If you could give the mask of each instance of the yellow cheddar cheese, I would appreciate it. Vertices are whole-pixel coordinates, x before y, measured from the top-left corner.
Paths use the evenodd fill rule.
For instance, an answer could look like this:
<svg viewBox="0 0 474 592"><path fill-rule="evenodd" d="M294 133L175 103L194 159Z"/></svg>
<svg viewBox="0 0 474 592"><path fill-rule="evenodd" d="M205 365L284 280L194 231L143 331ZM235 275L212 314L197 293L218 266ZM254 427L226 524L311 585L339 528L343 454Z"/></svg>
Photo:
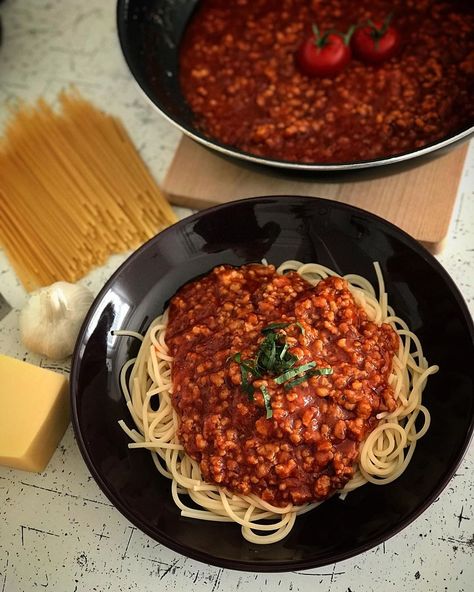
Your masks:
<svg viewBox="0 0 474 592"><path fill-rule="evenodd" d="M0 464L29 471L41 472L48 463L64 433L69 421L68 379L61 374L0 354Z"/></svg>

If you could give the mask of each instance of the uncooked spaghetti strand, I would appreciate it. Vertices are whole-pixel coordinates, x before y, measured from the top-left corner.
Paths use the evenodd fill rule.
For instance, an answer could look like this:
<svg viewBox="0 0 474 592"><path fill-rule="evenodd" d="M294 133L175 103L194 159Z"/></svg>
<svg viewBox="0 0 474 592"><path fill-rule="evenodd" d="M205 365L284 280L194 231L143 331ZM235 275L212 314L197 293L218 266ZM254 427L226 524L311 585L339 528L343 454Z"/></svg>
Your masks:
<svg viewBox="0 0 474 592"><path fill-rule="evenodd" d="M18 274L30 289L61 279L74 281L94 266L102 263L113 253L130 249L149 239L161 228L176 221L175 215L144 164L120 121L97 110L73 90L61 96L59 102L62 112L58 113L42 100L32 107L21 103L13 112L6 125L4 137L0 142L0 163L7 215L0 219L0 236ZM18 235L34 237L35 248L30 247L28 243L16 240L10 229L6 228L6 218L15 220L15 228L22 228Z"/></svg>
<svg viewBox="0 0 474 592"><path fill-rule="evenodd" d="M108 125L100 127L99 132L95 137L97 147L107 148L111 145L121 148L114 151L113 157L115 161L117 175L121 173L125 167L133 170L134 175L121 180L125 182L129 181L133 183L130 186L134 192L148 190L161 194L161 192L152 178L145 165L139 156L128 135L122 123L114 117L107 116L106 121ZM66 98L62 103L67 111L75 112L74 111L90 113L91 109L86 103L80 102L74 102ZM175 221L176 217L173 211L164 198L159 204L163 213L164 211L171 221ZM85 133L87 128L85 127L78 131ZM121 140L121 143L116 142L117 138ZM85 125L89 124L87 117ZM112 137L115 141L111 142Z"/></svg>
<svg viewBox="0 0 474 592"><path fill-rule="evenodd" d="M83 191L86 196L90 196L88 202L92 196L91 202L94 206L94 214L100 218L102 223L106 221L103 214L104 206L115 225L120 226L126 239L129 233L126 214L117 205L102 178L94 172L97 165L97 155L89 151L89 157L86 162L78 142L79 136L73 133L75 148L71 151L71 142L68 138L64 128L66 127L71 131L74 127L76 122L68 121L63 118L56 118L51 122L45 121L40 117L37 124L42 125L45 137L50 124L56 131L55 142L49 141L49 147L62 162L62 165L73 183ZM110 234L109 240L118 241L117 233L113 233L113 229L106 226L107 230ZM95 196L94 190L100 189L100 196ZM100 178L100 185L95 181ZM98 200L105 200L101 205ZM93 142L92 134L89 143Z"/></svg>
<svg viewBox="0 0 474 592"><path fill-rule="evenodd" d="M15 187L7 177L4 183L4 188L10 197L9 207L17 212L18 220L22 220L22 225L28 225L33 233L37 233L37 221L43 214L44 234L49 237L54 237L53 244L64 244L66 250L71 252L70 260L74 259L73 252L77 249L86 257L88 249L85 249L81 233L83 229L74 221L69 225L70 233L65 230L65 212L49 203L47 189L41 183L37 183L31 168L23 170L21 166L15 165L12 176L20 176ZM35 192L26 199L22 199L22 186L24 193L28 192L28 187L35 187ZM65 250L58 254L64 260Z"/></svg>
<svg viewBox="0 0 474 592"><path fill-rule="evenodd" d="M75 198L69 202L69 209L76 209L77 199L83 204L81 216L75 216L75 219L83 217L88 210L88 204L93 204L96 200L93 177L87 167L81 167L77 157L76 151L57 129L57 118L50 117L45 121L44 111L49 114L50 110L46 105L41 112L42 103L40 102L37 117L27 121L28 125L28 136L32 142L36 142L37 150L44 163L36 169L40 178L44 178L44 171L51 169L56 169L56 176L63 183L65 192L75 194ZM95 206L91 211L88 221L90 231L95 232L99 212ZM50 201L61 200L64 204L64 195L57 190L49 192ZM105 226L103 231L110 241L116 241L117 233ZM17 114L18 121L22 121L23 112ZM28 160L24 165L25 171L29 165ZM54 154L54 158L50 157Z"/></svg>
<svg viewBox="0 0 474 592"><path fill-rule="evenodd" d="M57 159L61 162L67 173L66 181L77 186L84 195L93 195L94 183L95 178L91 166L95 162L92 153L88 167L81 158L81 151L72 151L69 147L69 143L64 130L65 123L72 127L74 122L66 122L59 117L52 120L44 118L44 113L50 114L49 108L40 102L40 109L39 116L35 118L33 127L38 129L39 137L48 145L50 150L55 153ZM94 208L92 213L97 216L103 217L100 213L105 205L116 226L121 226L122 234L127 238L129 230L127 225L128 221L126 216L121 209L116 206L113 200L108 199L109 194L102 189L100 198L103 202L102 206ZM115 241L118 235L110 232L109 240ZM93 141L92 135L89 142ZM50 138L55 139L53 143ZM76 143L78 138L74 138Z"/></svg>
<svg viewBox="0 0 474 592"><path fill-rule="evenodd" d="M18 218L14 214L20 203L13 199L14 203L7 199L7 202L2 204L2 218L6 230L10 225L10 228L16 228L16 232L22 237L22 243L28 246L31 252L40 250L46 253L48 261L44 264L45 270L52 274L57 269L61 270L65 273L66 267L60 253L58 253L45 241L41 235L37 235L35 231L34 224L23 224L20 228L17 223ZM28 211L19 213L27 220L30 218ZM8 208L5 204L8 203Z"/></svg>

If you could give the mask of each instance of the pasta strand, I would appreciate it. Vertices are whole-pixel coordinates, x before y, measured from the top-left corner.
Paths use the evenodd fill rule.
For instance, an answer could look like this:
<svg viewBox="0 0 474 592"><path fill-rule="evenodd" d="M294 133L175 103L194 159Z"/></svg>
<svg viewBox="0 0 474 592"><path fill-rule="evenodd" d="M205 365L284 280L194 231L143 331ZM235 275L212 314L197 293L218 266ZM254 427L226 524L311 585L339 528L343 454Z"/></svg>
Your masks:
<svg viewBox="0 0 474 592"><path fill-rule="evenodd" d="M0 244L5 250L21 282L28 291L61 280L75 282L91 269L104 263L110 255L135 248L153 236L160 230L176 221L176 216L142 160L120 120L97 109L73 90L59 94L59 112L54 111L42 98L32 107L22 103L7 122L4 136L0 143L0 166L2 181L0 196Z"/></svg>
<svg viewBox="0 0 474 592"><path fill-rule="evenodd" d="M126 381L129 366L125 365L121 373L123 391L140 436L123 423L119 422L132 441L129 448L148 448L152 453L155 464L160 473L172 480L172 496L182 515L194 519L236 523L240 525L243 538L255 544L269 544L281 540L291 531L297 516L312 510L318 503L297 506L275 507L253 495L246 496L231 493L227 489L204 482L197 462L187 456L177 437L178 417L172 406L171 359L165 341L167 316L166 312L153 321L144 337L137 359L132 364L132 371ZM388 322L400 336L400 348L394 359L390 381L399 406L393 413L380 413L378 424L361 445L359 463L354 476L338 494L342 497L368 482L380 485L389 483L401 475L412 458L417 440L425 434L430 424L429 410L422 404L422 392L428 377L438 370L437 366L428 366L424 358L420 341L408 328L405 322L395 316L389 306L380 266L375 265L379 284L379 297L366 279L352 274L345 277L352 291L356 294L370 319L377 323ZM330 275L337 275L331 269L315 264L305 264L295 261L287 261L276 270L280 273L290 270L296 271L313 284ZM415 429L415 420L420 413L424 420L419 430ZM187 505L185 501L187 495L200 509ZM136 337L134 332L123 331L114 334Z"/></svg>

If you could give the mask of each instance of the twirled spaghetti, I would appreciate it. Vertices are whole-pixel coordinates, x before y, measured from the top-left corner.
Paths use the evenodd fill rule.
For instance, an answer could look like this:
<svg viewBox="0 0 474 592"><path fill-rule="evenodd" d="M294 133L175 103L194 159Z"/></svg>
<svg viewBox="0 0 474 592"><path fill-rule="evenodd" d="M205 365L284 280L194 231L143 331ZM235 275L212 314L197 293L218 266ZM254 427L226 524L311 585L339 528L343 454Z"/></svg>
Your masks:
<svg viewBox="0 0 474 592"><path fill-rule="evenodd" d="M188 455L178 437L180 418L173 405L172 360L165 341L169 311L165 313L153 321L144 337L137 358L128 362L121 371L121 386L136 429L129 429L123 420L120 425L133 441L129 448L145 448L150 450L156 467L161 474L170 479L173 498L182 515L189 518L238 523L241 527L244 538L253 543L266 544L282 540L290 531L297 516L313 509L319 502L298 505L290 503L283 507L271 504L254 494L248 495L233 493L225 487L204 481L199 463ZM383 411L377 415L378 424L360 445L358 467L354 476L339 492L342 496L368 482L379 484L389 483L401 475L410 461L417 442L429 428L430 414L422 402L422 393L429 375L439 370L436 366L430 366L424 356L419 340L389 306L380 266L375 264L379 287L378 299L373 287L365 278L355 275L344 276L356 303L365 310L367 317L377 325L385 323L391 326L399 336L399 349L394 356L389 382L396 404L393 410ZM305 264L295 261L286 261L276 270L280 275L293 270L314 286L329 276L338 276L335 272L318 264ZM414 423L421 412L424 419L422 427L417 430ZM117 334L142 338L137 333L122 331ZM195 504L190 506L182 500L187 497Z"/></svg>

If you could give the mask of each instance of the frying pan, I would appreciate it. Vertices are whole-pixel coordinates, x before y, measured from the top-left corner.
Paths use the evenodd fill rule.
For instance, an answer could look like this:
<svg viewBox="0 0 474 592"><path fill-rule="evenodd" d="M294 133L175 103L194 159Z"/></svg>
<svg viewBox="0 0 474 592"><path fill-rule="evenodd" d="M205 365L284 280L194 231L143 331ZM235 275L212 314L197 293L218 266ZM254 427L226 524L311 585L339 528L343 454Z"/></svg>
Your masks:
<svg viewBox="0 0 474 592"><path fill-rule="evenodd" d="M185 100L180 87L178 71L178 48L187 24L199 0L118 0L117 9L117 22L119 39L123 53L131 73L146 96L164 117L192 139L205 146L224 155L259 164L288 169L304 171L328 171L351 170L394 164L425 156L439 155L470 136L474 131L474 122L468 121L462 129L435 142L414 150L392 156L362 161L338 163L305 163L291 162L252 155L208 137L194 126L192 113Z"/></svg>

